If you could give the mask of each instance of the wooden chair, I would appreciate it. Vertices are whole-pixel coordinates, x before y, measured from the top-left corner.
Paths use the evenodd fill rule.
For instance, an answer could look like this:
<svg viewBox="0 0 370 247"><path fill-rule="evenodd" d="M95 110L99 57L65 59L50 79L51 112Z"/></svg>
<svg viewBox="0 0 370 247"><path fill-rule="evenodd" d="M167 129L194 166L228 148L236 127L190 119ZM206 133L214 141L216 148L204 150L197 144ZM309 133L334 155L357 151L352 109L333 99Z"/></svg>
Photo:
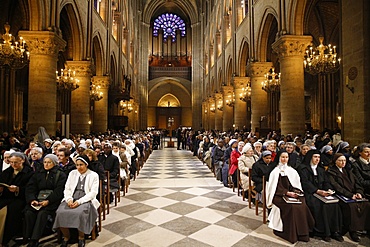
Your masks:
<svg viewBox="0 0 370 247"><path fill-rule="evenodd" d="M255 187L256 186L252 185L252 179L251 177L252 169L249 169L248 172L248 204L250 209L252 204L252 199L255 199L256 213L257 216L258 214L258 203L256 198L257 192L255 191Z"/></svg>
<svg viewBox="0 0 370 247"><path fill-rule="evenodd" d="M104 187L103 180L99 180L99 197L100 207L98 209L98 214L99 232L101 232L102 226L102 215L103 213L103 218L105 221L105 212L104 207L105 209L104 194Z"/></svg>
<svg viewBox="0 0 370 247"><path fill-rule="evenodd" d="M267 207L266 202L266 180L264 175L262 178L262 209L263 223L266 224L267 220L267 216L266 211ZM256 215L258 215L259 214L258 209L259 200L256 199Z"/></svg>
<svg viewBox="0 0 370 247"><path fill-rule="evenodd" d="M245 192L242 186L241 176L240 175L241 172L238 168L237 171L237 192L238 196L242 195L242 198L244 202L245 200Z"/></svg>
<svg viewBox="0 0 370 247"><path fill-rule="evenodd" d="M105 200L106 204L105 203L106 207L103 209L106 210L106 214L108 215L110 211L110 173L109 171L105 171L105 174L107 179L107 183L105 187L105 196L106 196Z"/></svg>

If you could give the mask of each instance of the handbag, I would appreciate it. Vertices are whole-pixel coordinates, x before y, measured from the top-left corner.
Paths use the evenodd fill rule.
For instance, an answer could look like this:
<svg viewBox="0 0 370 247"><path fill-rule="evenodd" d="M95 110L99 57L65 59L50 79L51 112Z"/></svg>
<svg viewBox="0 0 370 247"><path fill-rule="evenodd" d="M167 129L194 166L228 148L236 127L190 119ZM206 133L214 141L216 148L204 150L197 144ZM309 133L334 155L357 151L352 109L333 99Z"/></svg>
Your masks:
<svg viewBox="0 0 370 247"><path fill-rule="evenodd" d="M50 190L46 189L44 190L40 190L39 195L38 193L37 200L39 201L43 201L47 200L47 199L53 192L53 190Z"/></svg>

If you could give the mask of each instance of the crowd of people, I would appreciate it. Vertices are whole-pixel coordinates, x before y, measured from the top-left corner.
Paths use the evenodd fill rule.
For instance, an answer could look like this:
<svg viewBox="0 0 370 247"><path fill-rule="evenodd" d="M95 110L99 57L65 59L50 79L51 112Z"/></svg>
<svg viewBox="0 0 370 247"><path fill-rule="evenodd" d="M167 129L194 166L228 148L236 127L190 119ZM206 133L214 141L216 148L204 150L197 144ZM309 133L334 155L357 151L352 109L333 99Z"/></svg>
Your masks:
<svg viewBox="0 0 370 247"><path fill-rule="evenodd" d="M317 133L307 133L303 136L282 136L272 131L266 138L258 138L252 132L234 131L227 132L184 129L179 128L176 133L178 142L177 149L189 150L209 167L220 182L227 187L240 185L246 194L249 189L249 180L253 180L253 188L257 193L255 200L262 200L264 196L268 210L269 227L273 229L274 234L292 243L299 241L309 241L310 237L316 236L326 241L333 239L342 242L346 232L355 243L360 241L359 234L370 234L370 145L366 143L351 147L349 143L341 139L341 134ZM85 246L85 236L91 232L96 223L99 205L99 180L107 182L106 171L109 171L110 185L111 190L122 190L125 179L135 179L138 170L143 163L139 162L152 150L160 148L161 134L156 131L149 131L132 133L112 132L96 135L71 135L69 139L49 136L41 126L37 135L26 138L21 138L4 133L0 140L1 159L0 164L0 245L5 246L16 237L21 237L28 246L38 246L40 239L48 229L59 229L63 236L61 246L66 246L72 241L73 233L69 229L76 228L78 246ZM264 188L263 177L267 182Z"/></svg>
<svg viewBox="0 0 370 247"><path fill-rule="evenodd" d="M43 127L40 127L37 135L27 138L21 138L5 133L0 141L1 154L0 167L0 246L7 246L13 240L20 241L30 247L38 246L42 237L46 234L58 230L62 233L61 247L78 241L78 246L85 246L85 237L90 235L97 223L99 206L99 187L102 183L105 189L109 183L109 190L102 189L102 191L117 191L123 194L125 182L131 178L135 179L138 171L150 152L154 139L158 141L158 132L140 132L128 134L118 132L101 135L71 135L69 139L49 136ZM111 203L117 194L111 193L110 197ZM109 173L109 179L105 175ZM78 229L75 233L73 229Z"/></svg>
<svg viewBox="0 0 370 247"><path fill-rule="evenodd" d="M275 132L271 132L267 137L258 139L253 133L245 132L228 132L205 131L193 134L189 148L200 159L214 172L216 178L226 187L235 187L240 186L246 194L249 188L249 178L254 183L253 190L257 192L256 200L261 200L265 196L268 213L268 226L273 229L274 234L292 243L299 241L309 241L309 237L318 237L325 241L330 241L334 239L340 242L344 241L343 237L348 231L351 241L360 242L360 236L365 234L370 237L370 176L370 143L364 143L351 147L349 143L341 139L340 133L312 133L308 132L303 136L282 136ZM266 180L266 188L263 192L263 176Z"/></svg>

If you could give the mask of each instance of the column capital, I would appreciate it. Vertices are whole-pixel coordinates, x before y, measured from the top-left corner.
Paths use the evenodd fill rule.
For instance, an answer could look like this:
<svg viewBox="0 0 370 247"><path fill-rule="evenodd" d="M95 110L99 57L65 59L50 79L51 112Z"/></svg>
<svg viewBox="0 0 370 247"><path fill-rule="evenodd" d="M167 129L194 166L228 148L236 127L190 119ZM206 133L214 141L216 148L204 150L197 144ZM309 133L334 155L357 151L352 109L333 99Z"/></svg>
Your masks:
<svg viewBox="0 0 370 247"><path fill-rule="evenodd" d="M222 86L223 95L230 93L232 93L234 91L234 87L232 86Z"/></svg>
<svg viewBox="0 0 370 247"><path fill-rule="evenodd" d="M248 62L247 67L248 75L252 77L264 77L265 74L270 70L273 65L273 63L271 62Z"/></svg>
<svg viewBox="0 0 370 247"><path fill-rule="evenodd" d="M97 86L99 86L103 89L108 89L110 84L110 77L108 76L93 76L92 79L93 84Z"/></svg>
<svg viewBox="0 0 370 247"><path fill-rule="evenodd" d="M64 51L66 45L66 41L65 41L58 35L54 32L46 31L19 31L19 35L23 37L26 42L29 51L31 56L34 55L51 55L57 57L59 51Z"/></svg>
<svg viewBox="0 0 370 247"><path fill-rule="evenodd" d="M94 69L94 67L91 61L67 61L66 64L67 64L67 68L65 69L71 69L71 70L76 72L76 76L79 77L81 77L92 76Z"/></svg>
<svg viewBox="0 0 370 247"><path fill-rule="evenodd" d="M234 85L235 89L241 89L245 87L246 85L250 83L250 77L234 77L233 80Z"/></svg>
<svg viewBox="0 0 370 247"><path fill-rule="evenodd" d="M284 35L280 37L279 38L279 39L275 41L272 45L273 50L277 53L280 58L288 57L293 56L299 56L303 58L305 54L305 51L308 45L310 45L312 41L312 37L310 36L304 36L288 35Z"/></svg>
<svg viewBox="0 0 370 247"><path fill-rule="evenodd" d="M215 93L214 96L215 101L222 100L223 96L223 94L221 93Z"/></svg>
<svg viewBox="0 0 370 247"><path fill-rule="evenodd" d="M214 104L215 102L215 98L211 97L208 99L208 103L210 104Z"/></svg>

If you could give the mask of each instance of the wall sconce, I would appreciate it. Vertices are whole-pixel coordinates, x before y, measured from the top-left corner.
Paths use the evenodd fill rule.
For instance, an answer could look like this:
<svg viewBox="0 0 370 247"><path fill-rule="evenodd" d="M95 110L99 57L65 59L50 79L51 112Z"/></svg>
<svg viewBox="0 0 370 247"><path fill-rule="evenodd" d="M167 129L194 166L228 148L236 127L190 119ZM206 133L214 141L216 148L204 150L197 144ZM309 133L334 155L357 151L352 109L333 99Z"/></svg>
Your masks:
<svg viewBox="0 0 370 247"><path fill-rule="evenodd" d="M358 74L358 71L356 67L351 67L348 72L348 74L345 79L345 84L346 88L348 88L352 93L353 95L354 93L354 87L349 85L349 80L355 80Z"/></svg>
<svg viewBox="0 0 370 247"><path fill-rule="evenodd" d="M213 104L210 108L210 112L215 113L215 105Z"/></svg>
<svg viewBox="0 0 370 247"><path fill-rule="evenodd" d="M223 104L222 100L219 100L218 105L217 103L217 108L219 111L223 111Z"/></svg>

